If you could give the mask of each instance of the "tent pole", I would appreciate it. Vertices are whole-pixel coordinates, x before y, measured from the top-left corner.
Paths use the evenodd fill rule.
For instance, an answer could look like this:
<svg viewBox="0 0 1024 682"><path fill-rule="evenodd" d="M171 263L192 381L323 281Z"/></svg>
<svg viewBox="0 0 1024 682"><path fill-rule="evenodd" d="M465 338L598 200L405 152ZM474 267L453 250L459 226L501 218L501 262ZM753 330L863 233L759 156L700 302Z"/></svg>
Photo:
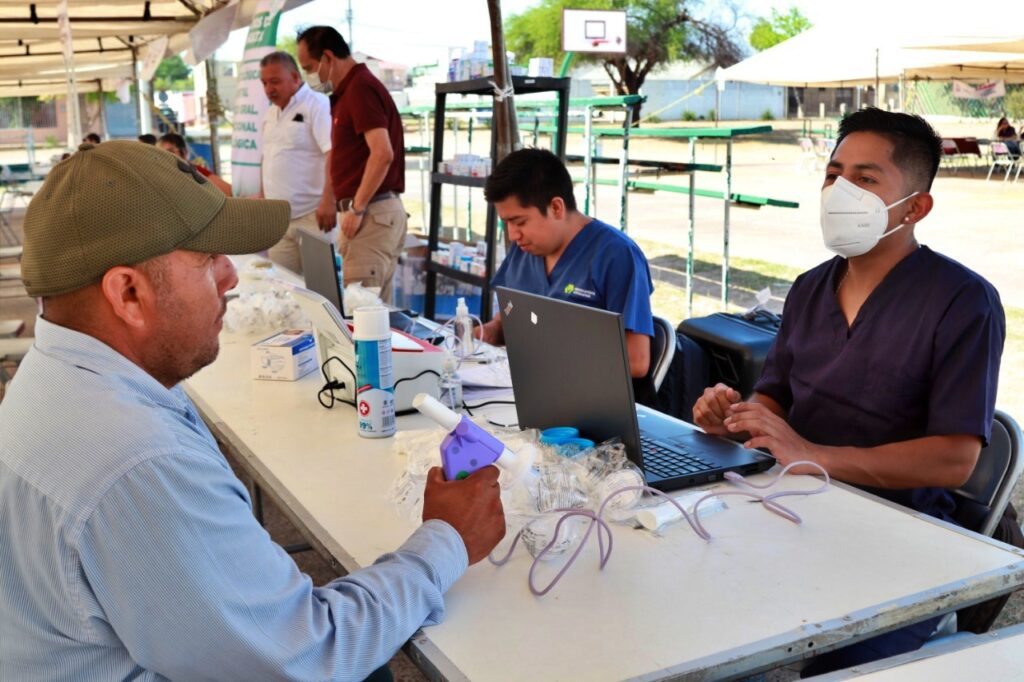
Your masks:
<svg viewBox="0 0 1024 682"><path fill-rule="evenodd" d="M101 129L101 137L104 139L109 139L109 129L105 104L105 93L101 79L97 79L99 106L99 113Z"/></svg>
<svg viewBox="0 0 1024 682"><path fill-rule="evenodd" d="M875 98L874 107L880 107L879 94L880 85L879 66L879 48L876 48L875 73Z"/></svg>
<svg viewBox="0 0 1024 682"><path fill-rule="evenodd" d="M130 46L132 54L132 83L134 87L135 110L136 118L136 135L143 135L142 126L142 120L143 120L141 104L142 100L140 89L140 83L138 75L138 59L137 48L134 46Z"/></svg>
<svg viewBox="0 0 1024 682"><path fill-rule="evenodd" d="M219 143L217 129L221 108L218 90L216 70L213 55L205 61L207 80L207 110L210 134L212 173L220 174L220 164Z"/></svg>
<svg viewBox="0 0 1024 682"><path fill-rule="evenodd" d="M504 89L512 87L512 81L509 71L506 53L500 0L488 0L487 4L490 17L495 90L495 98L493 110L494 123L493 128L496 139L494 163L498 163L511 152L521 148L518 124L513 94L506 94ZM559 151L564 155L564 149Z"/></svg>
<svg viewBox="0 0 1024 682"><path fill-rule="evenodd" d="M76 80L72 31L67 6L67 0L61 0L57 7L59 31L64 63L67 92L67 105L68 123L67 136L68 148L76 149L82 138L81 112Z"/></svg>
<svg viewBox="0 0 1024 682"><path fill-rule="evenodd" d="M140 76L141 65L138 58L138 48L134 45L131 47L133 59L133 80L135 87L137 102L137 106L138 124L137 129L140 135L152 133L152 117L147 100L145 89L146 82Z"/></svg>

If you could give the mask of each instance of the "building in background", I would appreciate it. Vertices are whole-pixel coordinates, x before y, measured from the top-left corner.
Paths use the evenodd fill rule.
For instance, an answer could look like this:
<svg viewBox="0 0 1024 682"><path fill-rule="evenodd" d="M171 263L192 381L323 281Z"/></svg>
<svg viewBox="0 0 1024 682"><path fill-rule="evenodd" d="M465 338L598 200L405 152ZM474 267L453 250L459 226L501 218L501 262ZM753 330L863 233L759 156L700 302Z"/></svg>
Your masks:
<svg viewBox="0 0 1024 682"><path fill-rule="evenodd" d="M755 120L764 118L781 119L786 116L786 93L783 87L734 82L728 82L719 102L714 78L714 70L696 62L678 61L652 71L646 78L640 92L648 97L642 108L641 116L656 116L656 120L673 121L715 120L716 104L720 104L719 120ZM572 98L584 98L616 95L614 85L602 66L594 64L575 68L571 74L573 81L570 92Z"/></svg>

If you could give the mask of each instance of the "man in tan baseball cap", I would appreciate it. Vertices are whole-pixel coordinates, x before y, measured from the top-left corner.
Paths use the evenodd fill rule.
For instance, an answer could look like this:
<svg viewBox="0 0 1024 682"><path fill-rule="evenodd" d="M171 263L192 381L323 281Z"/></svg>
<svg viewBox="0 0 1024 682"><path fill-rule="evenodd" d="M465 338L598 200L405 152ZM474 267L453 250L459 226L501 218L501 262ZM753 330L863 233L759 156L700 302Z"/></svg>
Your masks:
<svg viewBox="0 0 1024 682"><path fill-rule="evenodd" d="M439 468L432 469L424 491L423 524L397 549L362 570L316 588L254 518L248 491L233 473L194 405L177 383L216 359L226 292L238 281L226 254L263 250L279 241L291 217L287 201L228 199L186 163L169 153L134 141L84 147L53 169L26 214L23 270L28 291L43 300L33 349L24 358L0 408L0 680L210 679L239 680L390 679L385 662L421 627L444 617L444 594L472 563L485 559L506 531L495 467L488 467L463 480L445 481ZM249 394L244 375L237 377L238 391Z"/></svg>
<svg viewBox="0 0 1024 682"><path fill-rule="evenodd" d="M243 254L263 250L276 243L287 227L290 212L287 202L227 198L189 164L162 150L129 141L114 141L98 146L83 144L76 154L54 167L30 204L26 215L22 273L28 294L42 298L44 320L91 335L110 346L170 388L216 358L226 292L237 284L234 268L224 254Z"/></svg>

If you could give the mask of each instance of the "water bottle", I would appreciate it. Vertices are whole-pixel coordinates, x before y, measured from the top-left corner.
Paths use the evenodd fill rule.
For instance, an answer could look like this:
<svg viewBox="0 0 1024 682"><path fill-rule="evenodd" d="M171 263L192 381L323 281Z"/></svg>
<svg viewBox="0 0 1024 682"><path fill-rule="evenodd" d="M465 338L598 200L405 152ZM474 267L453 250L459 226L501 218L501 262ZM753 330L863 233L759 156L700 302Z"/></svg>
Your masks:
<svg viewBox="0 0 1024 682"><path fill-rule="evenodd" d="M395 434L396 428L392 358L391 335L388 309L382 305L357 308L354 314L354 331L357 383L355 393L359 436L371 438L387 437Z"/></svg>

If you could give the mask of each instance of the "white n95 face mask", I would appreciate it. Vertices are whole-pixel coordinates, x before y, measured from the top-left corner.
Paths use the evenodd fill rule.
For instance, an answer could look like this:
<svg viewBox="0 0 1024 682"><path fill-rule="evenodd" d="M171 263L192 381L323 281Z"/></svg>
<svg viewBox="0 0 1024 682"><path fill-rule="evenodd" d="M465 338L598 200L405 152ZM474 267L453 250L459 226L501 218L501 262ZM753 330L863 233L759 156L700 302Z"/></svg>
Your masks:
<svg viewBox="0 0 1024 682"><path fill-rule="evenodd" d="M915 196L917 191L887 206L881 198L838 176L833 184L822 190L821 198L820 219L825 247L844 258L859 256L871 250L880 239L895 233L907 223L902 224L887 233L888 210Z"/></svg>

